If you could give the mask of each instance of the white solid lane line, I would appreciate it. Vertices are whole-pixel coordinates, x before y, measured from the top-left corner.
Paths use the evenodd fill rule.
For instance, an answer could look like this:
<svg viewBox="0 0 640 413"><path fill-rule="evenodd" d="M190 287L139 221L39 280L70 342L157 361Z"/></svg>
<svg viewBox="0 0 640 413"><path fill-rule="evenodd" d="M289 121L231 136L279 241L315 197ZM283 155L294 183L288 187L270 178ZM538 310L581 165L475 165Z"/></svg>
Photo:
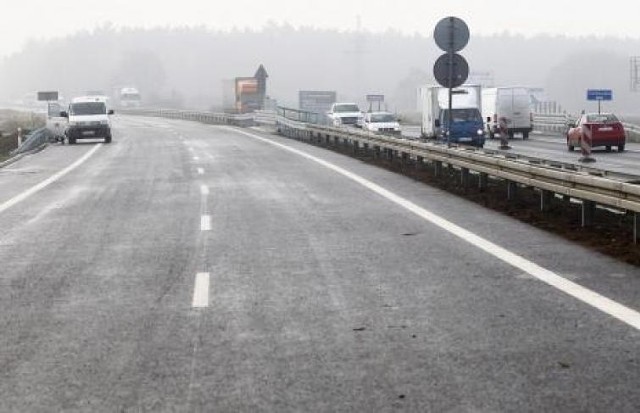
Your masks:
<svg viewBox="0 0 640 413"><path fill-rule="evenodd" d="M204 196L209 195L210 192L208 186L204 185L201 185L200 190L202 195Z"/></svg>
<svg viewBox="0 0 640 413"><path fill-rule="evenodd" d="M203 175L204 173L204 169L202 168L197 168L197 172L199 175Z"/></svg>
<svg viewBox="0 0 640 413"><path fill-rule="evenodd" d="M392 202L410 211L427 221L441 228L512 266L517 268L561 291L635 328L640 330L640 313L632 309L571 281L477 235L413 203L370 181L331 163L302 151L257 135L230 127L222 127L228 130L253 138L288 151L313 161L356 182Z"/></svg>
<svg viewBox="0 0 640 413"><path fill-rule="evenodd" d="M52 183L58 180L81 165L86 161L99 149L104 145L100 143L72 164L48 178L16 196L1 204L0 205L0 213L1 213L13 206L26 199L32 195L43 189Z"/></svg>
<svg viewBox="0 0 640 413"><path fill-rule="evenodd" d="M194 291L192 302L192 308L203 308L209 306L209 295L210 273L198 273L195 280Z"/></svg>
<svg viewBox="0 0 640 413"><path fill-rule="evenodd" d="M211 216L209 215L202 215L201 218L201 231L210 231L211 229Z"/></svg>
<svg viewBox="0 0 640 413"><path fill-rule="evenodd" d="M199 161L199 157L195 156L193 158L194 161Z"/></svg>

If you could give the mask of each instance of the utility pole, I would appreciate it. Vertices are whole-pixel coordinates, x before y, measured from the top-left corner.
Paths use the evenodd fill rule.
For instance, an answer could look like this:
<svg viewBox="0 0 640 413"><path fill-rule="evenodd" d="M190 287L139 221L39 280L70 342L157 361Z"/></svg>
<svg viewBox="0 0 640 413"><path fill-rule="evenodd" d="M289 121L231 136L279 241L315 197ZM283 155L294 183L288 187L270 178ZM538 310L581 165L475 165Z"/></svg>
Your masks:
<svg viewBox="0 0 640 413"><path fill-rule="evenodd" d="M353 37L353 49L345 51L345 53L354 55L353 66L354 71L353 76L353 87L352 91L358 100L359 98L364 95L364 86L366 83L366 72L364 62L364 57L367 52L366 47L366 39L362 30L362 20L359 14L356 18L356 30Z"/></svg>

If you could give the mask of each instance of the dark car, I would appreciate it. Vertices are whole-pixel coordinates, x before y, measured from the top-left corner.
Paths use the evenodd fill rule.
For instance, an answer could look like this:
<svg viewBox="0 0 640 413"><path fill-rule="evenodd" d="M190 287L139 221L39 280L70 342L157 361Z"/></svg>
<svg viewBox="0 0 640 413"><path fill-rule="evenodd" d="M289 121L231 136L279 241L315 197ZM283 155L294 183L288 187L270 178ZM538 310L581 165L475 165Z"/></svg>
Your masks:
<svg viewBox="0 0 640 413"><path fill-rule="evenodd" d="M566 135L568 151L573 151L575 147L580 147L581 143L585 136L591 136L591 147L599 147L604 146L608 152L612 146L616 146L619 152L624 151L626 140L626 136L623 124L618 119L615 115L606 113L590 113L581 115L577 122L570 128Z"/></svg>

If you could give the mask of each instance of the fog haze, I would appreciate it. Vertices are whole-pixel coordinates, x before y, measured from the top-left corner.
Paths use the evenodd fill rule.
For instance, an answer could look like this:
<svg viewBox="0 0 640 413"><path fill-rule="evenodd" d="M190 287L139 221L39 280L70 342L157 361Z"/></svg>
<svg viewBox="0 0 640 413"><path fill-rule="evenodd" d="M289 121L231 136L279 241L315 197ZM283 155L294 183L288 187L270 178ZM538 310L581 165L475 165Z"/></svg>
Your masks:
<svg viewBox="0 0 640 413"><path fill-rule="evenodd" d="M91 2L72 0L57 3L32 0L12 3L7 7L14 18L1 27L0 54L5 56L0 66L0 96L14 100L33 90L58 89L67 97L95 89L107 90L127 84L139 87L150 103L215 110L221 105L223 80L253 74L260 63L269 71L268 94L283 104L295 105L298 89L336 90L341 99L362 101L365 93L384 93L392 110L407 111L415 109L415 87L432 81L431 69L440 52L430 36L437 20L448 15L458 15L469 24L472 38L463 52L473 72L488 74L492 84L544 87L548 96L573 112L584 109L586 88L613 88L615 100L609 108L624 112L634 112L639 98L629 88L629 58L640 52L640 27L635 22L636 8L632 2L612 1L607 6L619 8L619 19L602 19L599 8L567 1L544 1L517 3L502 1L465 1L446 7L434 2L419 3L404 1L303 2L285 1L253 2L241 0L229 3L186 1L170 5L140 1Z"/></svg>

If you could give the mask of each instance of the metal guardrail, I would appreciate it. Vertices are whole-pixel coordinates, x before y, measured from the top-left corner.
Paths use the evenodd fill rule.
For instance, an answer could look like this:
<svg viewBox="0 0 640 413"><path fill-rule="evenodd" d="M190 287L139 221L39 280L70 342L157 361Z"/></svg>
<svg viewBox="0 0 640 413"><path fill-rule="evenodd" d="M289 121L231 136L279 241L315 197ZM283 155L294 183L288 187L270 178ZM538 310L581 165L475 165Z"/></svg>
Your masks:
<svg viewBox="0 0 640 413"><path fill-rule="evenodd" d="M533 114L533 125L535 130L545 132L561 134L565 134L568 129L568 122L575 120L576 119L572 117L564 114Z"/></svg>
<svg viewBox="0 0 640 413"><path fill-rule="evenodd" d="M118 113L134 115L158 117L173 119L195 121L208 124L216 124L238 126L243 127L254 126L257 122L256 117L253 113L245 114L235 114L217 113L171 109L165 109L130 108L126 109L119 109Z"/></svg>
<svg viewBox="0 0 640 413"><path fill-rule="evenodd" d="M592 168L586 168L573 164L545 160L522 156L514 156L500 152L460 146L452 147L436 143L416 141L378 135L352 128L340 128L320 126L278 116L277 123L278 131L284 135L307 141L332 145L346 145L356 151L374 152L374 157L386 156L392 159L396 157L419 164L434 163L437 171L444 164L460 170L462 176L468 177L472 171L480 175L480 183L491 177L505 180L510 184L538 188L541 194L541 207L546 208L554 194L581 200L583 207L583 225L589 225L597 204L634 213L634 241L637 242L640 235L640 176L618 174Z"/></svg>
<svg viewBox="0 0 640 413"><path fill-rule="evenodd" d="M41 147L45 144L49 142L53 136L50 130L46 128L40 128L25 136L23 143L17 148L11 152L12 156L28 152L33 151Z"/></svg>

